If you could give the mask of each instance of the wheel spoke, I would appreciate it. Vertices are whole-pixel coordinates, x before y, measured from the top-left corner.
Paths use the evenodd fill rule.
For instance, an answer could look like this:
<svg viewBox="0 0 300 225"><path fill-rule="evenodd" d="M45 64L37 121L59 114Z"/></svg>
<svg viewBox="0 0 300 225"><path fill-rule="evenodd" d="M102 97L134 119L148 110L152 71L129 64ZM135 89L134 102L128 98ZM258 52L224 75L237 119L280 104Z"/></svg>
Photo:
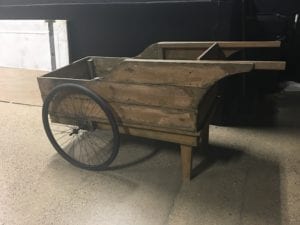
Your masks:
<svg viewBox="0 0 300 225"><path fill-rule="evenodd" d="M107 103L86 88L73 84L66 84L56 88L46 98L43 108L43 120L47 135L55 148L63 157L73 164L82 168L91 169L103 169L107 167L117 155L119 143L119 135L115 121ZM99 127L96 121L92 120L96 118L97 121L106 121L104 125ZM52 122L50 115L55 119ZM107 122L110 127L110 129L107 129ZM100 127L105 127L105 129L100 129ZM53 109L51 112L49 109Z"/></svg>

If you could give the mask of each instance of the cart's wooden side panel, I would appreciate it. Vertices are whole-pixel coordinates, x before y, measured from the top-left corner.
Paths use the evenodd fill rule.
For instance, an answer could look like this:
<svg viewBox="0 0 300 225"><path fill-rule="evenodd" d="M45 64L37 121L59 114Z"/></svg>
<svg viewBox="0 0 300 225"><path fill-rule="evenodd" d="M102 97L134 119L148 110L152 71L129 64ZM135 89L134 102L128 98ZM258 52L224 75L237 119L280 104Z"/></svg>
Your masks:
<svg viewBox="0 0 300 225"><path fill-rule="evenodd" d="M186 110L192 110L197 109L199 102L205 94L206 94L207 90L193 87L189 88L187 87L171 86L153 85L133 84L129 84L110 82L93 82L90 86L93 91L97 93L101 96L111 102L117 102L121 103L138 105L151 106L155 106L163 108L168 108Z"/></svg>
<svg viewBox="0 0 300 225"><path fill-rule="evenodd" d="M165 132L154 130L143 128L145 129L126 126L121 126L119 129L121 133L135 136L147 138L175 143L187 145L196 147L197 145L198 147L199 137L195 135L187 135L183 133L167 132Z"/></svg>
<svg viewBox="0 0 300 225"><path fill-rule="evenodd" d="M196 60L198 56L204 53L206 49L207 48L189 49L185 48L179 49L173 48L170 48L161 50L163 53L163 58L157 58L160 59L179 60ZM144 56L143 56L142 58L148 58Z"/></svg>
<svg viewBox="0 0 300 225"><path fill-rule="evenodd" d="M209 89L220 79L230 74L252 71L253 63L234 64L217 63L201 63L193 61L169 61L133 60L128 59L112 69L109 76L104 76L102 80L64 79L49 77L38 78L42 97L44 97L57 85L68 82L82 85L93 91L110 103L120 124L124 123L129 124L149 126L186 131L196 132L198 128L198 106ZM211 104L201 108L201 115L205 116L210 109ZM98 117L95 114L90 117ZM62 112L64 110L57 108ZM87 108L88 105L82 107ZM100 119L102 115L98 115Z"/></svg>
<svg viewBox="0 0 300 225"><path fill-rule="evenodd" d="M87 58L84 58L71 64L56 70L47 74L46 77L58 77L74 79L89 79L89 72L88 68L87 59L90 57L85 57Z"/></svg>
<svg viewBox="0 0 300 225"><path fill-rule="evenodd" d="M95 75L102 77L104 77L110 74L111 71L126 59L127 58L117 57L91 57L94 63Z"/></svg>
<svg viewBox="0 0 300 225"><path fill-rule="evenodd" d="M109 103L117 120L120 125L124 124L123 123L135 125L151 126L172 129L191 131L196 131L196 126L195 122L197 118L196 112L189 112L171 109L165 109L149 107L142 106L126 105L118 103ZM83 102L81 101L77 101L76 96L66 96L66 98L62 100L55 103L52 108L51 114L60 117L66 117L66 115L71 118L77 116L73 113L73 109L71 113L70 110L73 107L79 111L84 110L89 118L93 118L93 120L98 121L102 121L106 118L103 111L99 109L92 103L88 101Z"/></svg>
<svg viewBox="0 0 300 225"><path fill-rule="evenodd" d="M191 132L180 130L172 129L172 130L159 127L159 128L147 125L140 125L128 124L124 123L119 125L119 132L123 134L131 135L141 137L159 140L171 142L181 144L192 146L198 146L199 141L202 135L202 132ZM70 118L66 119L65 117L59 115L55 116L55 115L51 117L53 122L64 124L70 124L75 125L74 121L70 120ZM104 120L100 121L96 119L97 126L100 129L112 129L108 122Z"/></svg>
<svg viewBox="0 0 300 225"><path fill-rule="evenodd" d="M170 96L170 90L179 91L183 91L177 87L170 87L164 90L156 89L165 95L163 100L159 100L163 96L156 96L149 93L144 95L139 100L137 95L132 99L122 93L122 89L112 94L118 93L118 99L124 102L117 102L109 100L112 98L110 87L105 83L94 81L73 80L68 83L77 83L90 89L110 103L115 115L119 122L119 124L137 124L164 128L181 130L196 131L197 108L192 109L191 103L196 105L196 94L199 101L204 93L204 91L197 93L193 96L187 95L183 92L178 94L179 100L177 101L176 96ZM43 99L56 85L65 83L66 79L43 78L39 78L39 83ZM76 96L69 96L65 102L60 102L56 99L57 103L54 109L62 116L66 113L64 108L60 108L59 105L75 105L77 109L81 109L82 108L88 111L90 107L94 107L89 102L76 106ZM95 115L90 115L90 117L100 118L104 118L103 113L101 112L95 112ZM167 103L168 108L164 104L168 99L172 102L176 102L175 106L179 107L181 105L182 108L177 109L169 103ZM121 84L112 84L115 89ZM132 93L142 93L143 89L141 92L134 92L134 88ZM132 104L133 101L140 103L138 104ZM159 106L154 106L155 104L159 104ZM133 86L128 86L128 89ZM181 94L182 99L179 98Z"/></svg>
<svg viewBox="0 0 300 225"><path fill-rule="evenodd" d="M178 61L172 60L158 60L136 59L126 59L116 68L110 74L105 81L126 83L143 84L148 84L169 85L206 88L211 87L214 83L227 76L240 73L250 72L254 68L254 64L251 62L232 62L222 61L224 62L216 61L201 61L179 60Z"/></svg>
<svg viewBox="0 0 300 225"><path fill-rule="evenodd" d="M95 81L83 80L72 80L49 78L39 78L39 83L42 85L40 89L41 89L42 96L46 96L55 86L67 82L76 83L85 86L103 98L110 102L146 106L153 106L163 108L186 110L194 110L198 108L198 105L202 98L207 93L207 89L198 88L196 87L187 87L154 85L132 84L119 83L94 80Z"/></svg>
<svg viewBox="0 0 300 225"><path fill-rule="evenodd" d="M39 83L42 97L46 96L55 86L65 83L76 83L85 86L110 103L120 124L127 124L151 126L171 130L175 129L185 131L196 132L209 113L214 101L216 94L206 94L216 82L225 77L233 74L249 72L255 68L266 69L270 68L281 69L284 65L281 63L265 62L243 62L213 61L149 60L133 59L117 60L110 65L110 59L106 59L107 70L99 72L96 65L95 70L96 74L103 73L102 79L83 79L55 78L55 73L39 78ZM58 76L62 77L63 70L60 70ZM197 112L200 106L201 112Z"/></svg>

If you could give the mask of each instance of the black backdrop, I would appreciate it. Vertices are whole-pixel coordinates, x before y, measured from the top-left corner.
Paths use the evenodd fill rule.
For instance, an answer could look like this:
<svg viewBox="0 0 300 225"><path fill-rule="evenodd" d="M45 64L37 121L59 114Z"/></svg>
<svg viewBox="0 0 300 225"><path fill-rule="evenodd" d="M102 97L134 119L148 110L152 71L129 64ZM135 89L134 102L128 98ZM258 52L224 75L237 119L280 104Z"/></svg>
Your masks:
<svg viewBox="0 0 300 225"><path fill-rule="evenodd" d="M19 0L12 0L8 1L3 1L0 5L0 19L65 19L69 21L70 53L72 61L88 55L115 56L133 56L139 53L148 45L158 41L175 41L183 40L187 41L200 40L241 40L241 10L239 1L224 1L220 2L214 1L153 1L150 3L146 1L130 1L119 1L120 3L113 3L117 1L110 1L110 3L90 3L93 2L109 2L107 1L87 1L83 4L78 3L83 1L55 1L45 0L24 2Z"/></svg>

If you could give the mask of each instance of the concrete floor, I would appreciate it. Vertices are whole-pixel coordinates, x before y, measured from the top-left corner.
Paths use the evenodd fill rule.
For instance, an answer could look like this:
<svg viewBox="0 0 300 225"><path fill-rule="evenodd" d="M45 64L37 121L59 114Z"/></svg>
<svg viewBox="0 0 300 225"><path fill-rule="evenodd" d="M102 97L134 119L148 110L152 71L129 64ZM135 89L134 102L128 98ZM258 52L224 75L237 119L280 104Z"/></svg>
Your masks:
<svg viewBox="0 0 300 225"><path fill-rule="evenodd" d="M110 171L102 172L92 172L79 169L70 165L57 155L45 136L41 120L41 107L10 103L18 100L27 104L40 105L39 95L34 77L37 73L32 74L30 80L23 83L24 78L21 71L16 71L12 77L0 69L0 82L6 82L5 93L1 92L0 101L0 141L1 145L0 164L0 225L70 224L83 225L95 224L112 225L117 224L160 225L202 225L238 225L285 224L300 225L300 132L300 107L299 103L300 95L296 93L277 97L278 109L275 126L234 128L211 126L210 154L195 153L195 177L189 185L180 185L180 162L178 146L173 144L131 137L123 137L120 152ZM33 94L23 97L17 86Z"/></svg>
<svg viewBox="0 0 300 225"><path fill-rule="evenodd" d="M0 101L8 102L25 104L34 105L41 105L42 103L36 78L48 72L45 71L30 70L0 67Z"/></svg>

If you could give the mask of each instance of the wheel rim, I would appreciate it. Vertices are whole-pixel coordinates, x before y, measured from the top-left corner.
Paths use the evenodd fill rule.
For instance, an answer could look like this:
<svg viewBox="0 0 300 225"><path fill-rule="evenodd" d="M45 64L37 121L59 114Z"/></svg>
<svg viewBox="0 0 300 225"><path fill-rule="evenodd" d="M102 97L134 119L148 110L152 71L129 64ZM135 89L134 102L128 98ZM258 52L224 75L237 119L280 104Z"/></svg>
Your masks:
<svg viewBox="0 0 300 225"><path fill-rule="evenodd" d="M44 102L43 111L43 119L45 130L50 141L57 151L67 160L74 165L87 169L96 170L105 169L114 159L118 153L119 143L119 137L118 128L115 120L107 103L102 99L89 90L81 86L72 84L66 84L57 87L48 95Z"/></svg>

